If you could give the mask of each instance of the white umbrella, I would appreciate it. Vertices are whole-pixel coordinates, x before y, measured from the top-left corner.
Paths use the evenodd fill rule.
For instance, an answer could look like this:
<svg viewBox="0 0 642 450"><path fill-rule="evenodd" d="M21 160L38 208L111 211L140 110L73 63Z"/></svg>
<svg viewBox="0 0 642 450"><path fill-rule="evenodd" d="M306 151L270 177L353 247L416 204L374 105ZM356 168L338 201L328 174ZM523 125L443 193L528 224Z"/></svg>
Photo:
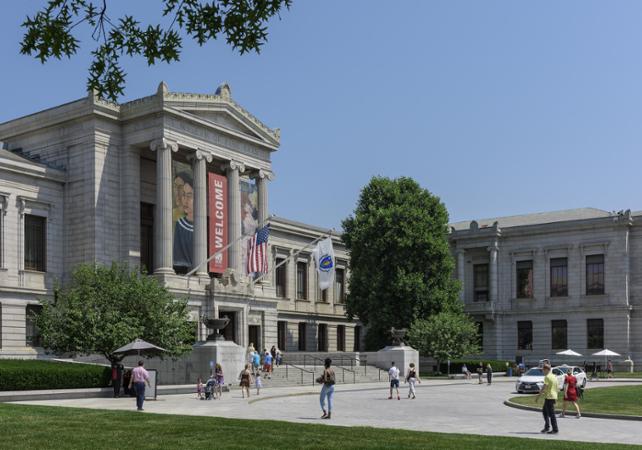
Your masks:
<svg viewBox="0 0 642 450"><path fill-rule="evenodd" d="M604 349L604 350L594 353L593 356L604 356L605 364L605 369L607 365L607 357L617 356L621 356L621 355L615 352L608 349Z"/></svg>
<svg viewBox="0 0 642 450"><path fill-rule="evenodd" d="M166 350L155 345L145 341L141 339L135 339L134 341L114 351L114 353L124 354L127 355L136 354L140 355L141 351L146 352L162 352Z"/></svg>
<svg viewBox="0 0 642 450"><path fill-rule="evenodd" d="M566 350L555 353L558 355L569 356L575 356L577 357L582 356L581 354L570 349L568 349Z"/></svg>

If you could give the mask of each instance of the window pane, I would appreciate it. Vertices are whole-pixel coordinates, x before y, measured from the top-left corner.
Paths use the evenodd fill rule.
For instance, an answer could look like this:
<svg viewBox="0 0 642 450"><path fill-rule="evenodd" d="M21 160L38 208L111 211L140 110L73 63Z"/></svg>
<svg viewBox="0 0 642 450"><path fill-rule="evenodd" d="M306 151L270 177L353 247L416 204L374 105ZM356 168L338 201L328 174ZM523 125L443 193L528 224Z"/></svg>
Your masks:
<svg viewBox="0 0 642 450"><path fill-rule="evenodd" d="M604 294L604 255L590 255L586 257L586 295L600 295Z"/></svg>
<svg viewBox="0 0 642 450"><path fill-rule="evenodd" d="M552 349L567 349L567 320L551 320L552 340Z"/></svg>
<svg viewBox="0 0 642 450"><path fill-rule="evenodd" d="M34 347L39 347L41 344L40 334L38 329L36 325L36 317L40 312L42 308L40 305L30 305L26 307L25 327L26 339L26 345Z"/></svg>
<svg viewBox="0 0 642 450"><path fill-rule="evenodd" d="M590 349L604 349L604 324L603 319L587 319L587 347Z"/></svg>
<svg viewBox="0 0 642 450"><path fill-rule="evenodd" d="M568 271L567 258L554 258L550 260L550 297L560 297L568 295Z"/></svg>
<svg viewBox="0 0 642 450"><path fill-rule="evenodd" d="M516 294L518 298L532 298L532 288L533 266L533 262L529 260L530 261L520 261L516 263L517 290Z"/></svg>
<svg viewBox="0 0 642 450"><path fill-rule="evenodd" d="M24 266L25 270L30 270L42 272L46 272L46 218L27 214L25 216L25 227L24 231L25 239L24 247L25 251L24 260Z"/></svg>
<svg viewBox="0 0 642 450"><path fill-rule="evenodd" d="M345 274L344 269L336 269L335 274L335 303L345 303Z"/></svg>
<svg viewBox="0 0 642 450"><path fill-rule="evenodd" d="M474 277L473 275L474 287L474 301L488 301L489 270L488 264L475 264L473 267Z"/></svg>
<svg viewBox="0 0 642 450"><path fill-rule="evenodd" d="M298 326L298 347L299 351L305 351L306 349L306 323L301 322Z"/></svg>
<svg viewBox="0 0 642 450"><path fill-rule="evenodd" d="M278 266L275 272L275 280L276 296L280 298L286 298L286 290L287 268L287 263L284 263L285 259L283 258L277 258L275 261L275 266ZM280 267L279 264L283 264Z"/></svg>
<svg viewBox="0 0 642 450"><path fill-rule="evenodd" d="M517 323L518 327L518 350L532 350L533 337L532 330L532 321L520 321Z"/></svg>
<svg viewBox="0 0 642 450"><path fill-rule="evenodd" d="M307 299L307 264L304 262L297 262L297 298L303 300Z"/></svg>

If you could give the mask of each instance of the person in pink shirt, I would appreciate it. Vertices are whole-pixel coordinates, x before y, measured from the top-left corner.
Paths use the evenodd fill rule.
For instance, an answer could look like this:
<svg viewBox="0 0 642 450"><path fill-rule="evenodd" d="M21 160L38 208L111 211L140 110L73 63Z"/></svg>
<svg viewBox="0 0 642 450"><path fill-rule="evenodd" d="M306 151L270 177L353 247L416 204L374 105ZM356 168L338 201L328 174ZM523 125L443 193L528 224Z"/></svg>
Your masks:
<svg viewBox="0 0 642 450"><path fill-rule="evenodd" d="M144 367L144 361L140 360L137 367L132 370L132 375L130 381L129 388L131 389L133 384L136 394L136 403L138 411L143 411L143 405L145 397L145 382L150 388L149 375L148 371Z"/></svg>

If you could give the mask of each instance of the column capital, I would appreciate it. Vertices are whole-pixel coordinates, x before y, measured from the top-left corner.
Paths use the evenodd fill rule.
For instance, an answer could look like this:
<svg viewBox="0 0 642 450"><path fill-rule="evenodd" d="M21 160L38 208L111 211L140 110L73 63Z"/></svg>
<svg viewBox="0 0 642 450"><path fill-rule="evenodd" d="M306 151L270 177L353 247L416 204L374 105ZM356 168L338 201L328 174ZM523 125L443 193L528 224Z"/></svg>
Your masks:
<svg viewBox="0 0 642 450"><path fill-rule="evenodd" d="M203 159L209 163L211 163L213 159L212 155L204 150L198 149L188 157L191 159L199 160L203 160Z"/></svg>
<svg viewBox="0 0 642 450"><path fill-rule="evenodd" d="M245 172L245 164L241 162L233 160L230 160L230 161L222 166L226 170L237 170L241 173Z"/></svg>
<svg viewBox="0 0 642 450"><path fill-rule="evenodd" d="M151 151L155 151L169 149L173 152L178 152L178 146L177 142L169 140L165 138L155 139L155 140L151 141L150 146Z"/></svg>
<svg viewBox="0 0 642 450"><path fill-rule="evenodd" d="M255 179L261 179L261 180L265 179L268 181L272 181L275 177L274 172L262 169L261 169L254 171L250 176Z"/></svg>

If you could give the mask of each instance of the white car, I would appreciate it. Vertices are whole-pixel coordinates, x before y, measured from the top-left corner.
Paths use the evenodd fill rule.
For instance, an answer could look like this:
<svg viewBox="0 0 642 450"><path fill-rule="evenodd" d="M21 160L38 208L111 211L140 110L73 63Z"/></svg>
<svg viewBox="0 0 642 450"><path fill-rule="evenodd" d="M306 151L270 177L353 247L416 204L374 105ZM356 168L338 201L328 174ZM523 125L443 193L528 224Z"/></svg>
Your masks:
<svg viewBox="0 0 642 450"><path fill-rule="evenodd" d="M544 385L544 374L542 368L531 368L517 380L515 390L519 393L538 393ZM586 385L586 375L582 369L578 367L563 365L563 366L552 367L552 373L557 377L560 390L563 390L564 386L564 378L567 372L570 370L577 379L577 385L583 387Z"/></svg>

